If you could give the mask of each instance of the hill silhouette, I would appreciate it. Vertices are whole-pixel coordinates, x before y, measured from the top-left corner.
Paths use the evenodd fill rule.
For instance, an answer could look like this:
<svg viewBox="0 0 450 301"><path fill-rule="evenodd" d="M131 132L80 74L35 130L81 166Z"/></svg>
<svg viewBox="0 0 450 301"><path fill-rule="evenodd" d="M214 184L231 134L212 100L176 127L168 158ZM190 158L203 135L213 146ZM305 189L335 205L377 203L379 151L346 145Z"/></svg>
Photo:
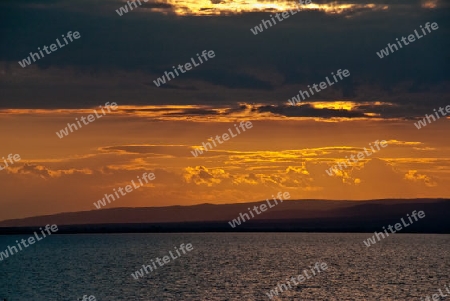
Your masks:
<svg viewBox="0 0 450 301"><path fill-rule="evenodd" d="M61 233L146 232L196 232L219 231L283 231L372 232L376 230L380 231L381 227L396 223L403 217L415 210L425 211L426 217L406 228L401 232L450 233L450 223L447 218L450 207L450 199L384 199L382 200L358 201L299 200L285 201L259 215L234 228L227 223L238 217L240 213L248 213L248 208L266 202L261 202L230 204L204 204L189 206L150 207L136 208L115 208L78 212L64 213L10 220L0 222L0 234L23 233L46 224L57 224Z"/></svg>

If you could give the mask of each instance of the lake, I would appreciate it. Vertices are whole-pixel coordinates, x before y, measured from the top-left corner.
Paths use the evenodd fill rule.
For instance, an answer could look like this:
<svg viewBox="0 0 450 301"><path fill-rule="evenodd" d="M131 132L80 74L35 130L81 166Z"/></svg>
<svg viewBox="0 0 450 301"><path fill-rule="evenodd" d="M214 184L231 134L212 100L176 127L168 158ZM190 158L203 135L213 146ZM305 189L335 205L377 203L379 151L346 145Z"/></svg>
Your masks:
<svg viewBox="0 0 450 301"><path fill-rule="evenodd" d="M174 300L270 300L266 294L288 278L297 275L317 262L325 262L328 266L327 270L280 294L271 300L387 300L417 300L450 286L450 235L399 234L393 235L368 248L362 242L374 234L284 233L185 233L181 234L138 234L52 235L0 262L0 298L5 298L9 301L28 301L32 300L59 301L77 300L84 295L94 295L97 300ZM157 258L168 255L170 250L174 255L176 246L182 255L136 280L130 275ZM31 235L0 236L0 251L4 251L8 246L16 245L15 240L26 239ZM193 249L184 255L179 248L182 243L192 245Z"/></svg>

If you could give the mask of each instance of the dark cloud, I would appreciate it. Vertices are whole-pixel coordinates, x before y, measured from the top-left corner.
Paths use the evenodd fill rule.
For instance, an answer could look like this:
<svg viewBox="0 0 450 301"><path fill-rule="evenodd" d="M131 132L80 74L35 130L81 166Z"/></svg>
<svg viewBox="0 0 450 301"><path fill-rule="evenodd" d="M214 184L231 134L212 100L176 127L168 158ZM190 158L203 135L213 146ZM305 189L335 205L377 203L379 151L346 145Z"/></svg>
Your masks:
<svg viewBox="0 0 450 301"><path fill-rule="evenodd" d="M249 31L270 13L252 13L211 17L187 16L183 17L152 12L154 8L172 10L172 5L151 1L121 17L114 11L125 3L121 1L76 1L70 0L34 1L3 1L0 5L0 62L0 88L4 97L0 107L43 107L48 108L94 106L104 100L121 99L121 105L196 103L217 104L255 101L256 96L262 103L275 104L297 94L295 90L320 81L338 69L349 69L352 76L316 96L327 100L344 98L358 102L372 100L389 101L400 105L397 112L394 107L384 108L392 116L416 110L415 106L429 109L446 102L450 84L449 61L449 30L448 5L439 0L435 9L422 8L425 1L369 1L390 6L385 10L361 8L341 14L328 14L318 11L303 11L255 36ZM23 69L16 63L38 48L48 44L69 31L80 31L81 38ZM438 22L439 29L381 60L375 53L399 37L408 35L427 22ZM158 88L151 82L174 66L188 62L203 50L214 50L216 57ZM290 108L289 112L269 106L260 110L279 111L287 116L302 112L302 116L347 117L362 116L366 108L361 106L357 112L335 112L331 110L315 110L309 107Z"/></svg>
<svg viewBox="0 0 450 301"><path fill-rule="evenodd" d="M272 105L262 106L255 109L259 112L269 112L290 117L321 117L325 118L338 117L345 117L349 118L354 117L368 117L361 111L353 111L334 109L322 108L324 109L315 109L312 105L308 104L302 104L304 105L292 106L276 106Z"/></svg>

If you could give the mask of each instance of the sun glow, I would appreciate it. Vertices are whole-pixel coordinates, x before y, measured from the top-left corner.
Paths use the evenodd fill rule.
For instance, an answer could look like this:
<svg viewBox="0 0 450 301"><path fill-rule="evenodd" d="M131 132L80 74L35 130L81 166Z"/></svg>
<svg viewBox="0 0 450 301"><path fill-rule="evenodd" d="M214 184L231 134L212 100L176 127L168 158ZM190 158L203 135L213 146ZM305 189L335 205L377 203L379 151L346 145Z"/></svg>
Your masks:
<svg viewBox="0 0 450 301"><path fill-rule="evenodd" d="M251 12L281 12L300 8L303 10L319 10L328 13L341 13L350 10L363 9L376 10L389 8L385 5L367 4L348 4L333 2L325 4L301 4L297 1L288 1L284 0L280 1L252 0L165 0L154 3L160 6L156 8L151 8L149 10L168 14L173 12L177 15L229 15L246 13Z"/></svg>
<svg viewBox="0 0 450 301"><path fill-rule="evenodd" d="M438 5L438 0L426 0L422 1L422 6L423 8L432 9L436 8Z"/></svg>
<svg viewBox="0 0 450 301"><path fill-rule="evenodd" d="M335 101L333 102L312 102L311 104L314 108L318 109L322 109L327 108L325 109L343 110L350 111L358 105L357 103L349 101Z"/></svg>

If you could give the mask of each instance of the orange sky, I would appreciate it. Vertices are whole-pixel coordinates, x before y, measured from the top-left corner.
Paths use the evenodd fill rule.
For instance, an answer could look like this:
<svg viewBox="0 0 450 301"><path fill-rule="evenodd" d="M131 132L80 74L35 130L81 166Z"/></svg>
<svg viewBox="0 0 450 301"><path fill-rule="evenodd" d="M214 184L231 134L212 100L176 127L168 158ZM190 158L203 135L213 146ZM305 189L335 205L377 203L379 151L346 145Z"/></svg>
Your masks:
<svg viewBox="0 0 450 301"><path fill-rule="evenodd" d="M7 1L1 4L0 15L4 13L0 49L0 157L19 154L22 160L0 171L0 220L73 211L96 210L93 203L146 172L154 172L156 179L104 208L246 202L264 200L281 191L290 193L292 199L319 199L358 200L380 198L450 198L449 115L419 130L413 125L423 116L448 105L450 81L448 50L450 46L449 33L448 3L437 0L405 1L321 1L301 6L298 12L267 27L267 20L278 13L298 9L298 0L150 0L122 15L116 11L127 4L126 0L83 1L69 0L52 2L37 0L29 2ZM387 140L388 147L336 175L330 176L324 171L338 162L361 151L375 140ZM197 157L190 152L212 136L221 135L240 121L252 121L253 128ZM55 133L107 102L117 102L119 109L60 139ZM439 30L381 59L378 53L399 38L410 34L428 22L439 24ZM312 95L294 107L286 102L302 90L344 69L350 71L350 76ZM176 66L189 62L205 49L214 50L215 57L159 86L154 85L155 80ZM81 35L80 39L25 66L26 58L63 34L76 31ZM256 35L254 30L263 24L268 28Z"/></svg>
<svg viewBox="0 0 450 301"><path fill-rule="evenodd" d="M4 219L71 211L94 210L93 203L114 188L122 187L145 172L155 172L156 180L120 199L107 207L162 206L180 204L249 202L264 199L279 191L289 191L293 199L317 198L326 199L350 199L438 197L449 197L450 161L448 154L450 147L447 135L450 126L448 120L442 119L417 130L412 121L389 119L380 120L365 118L351 119L289 118L271 113L254 113L250 108L233 116L184 116L177 111L201 107L193 106L123 107L119 106L119 110L89 124L61 139L54 134L77 117L86 116L93 109L75 110L2 110L0 116L1 156L18 153L23 159L0 172L0 188L2 192L0 203L0 219ZM387 147L339 176L328 176L324 171L347 155L355 154L375 140L385 140L389 143ZM190 151L212 136L224 134L236 121L251 120L254 127L212 150L194 159ZM352 103L336 102L334 106L352 110Z"/></svg>

